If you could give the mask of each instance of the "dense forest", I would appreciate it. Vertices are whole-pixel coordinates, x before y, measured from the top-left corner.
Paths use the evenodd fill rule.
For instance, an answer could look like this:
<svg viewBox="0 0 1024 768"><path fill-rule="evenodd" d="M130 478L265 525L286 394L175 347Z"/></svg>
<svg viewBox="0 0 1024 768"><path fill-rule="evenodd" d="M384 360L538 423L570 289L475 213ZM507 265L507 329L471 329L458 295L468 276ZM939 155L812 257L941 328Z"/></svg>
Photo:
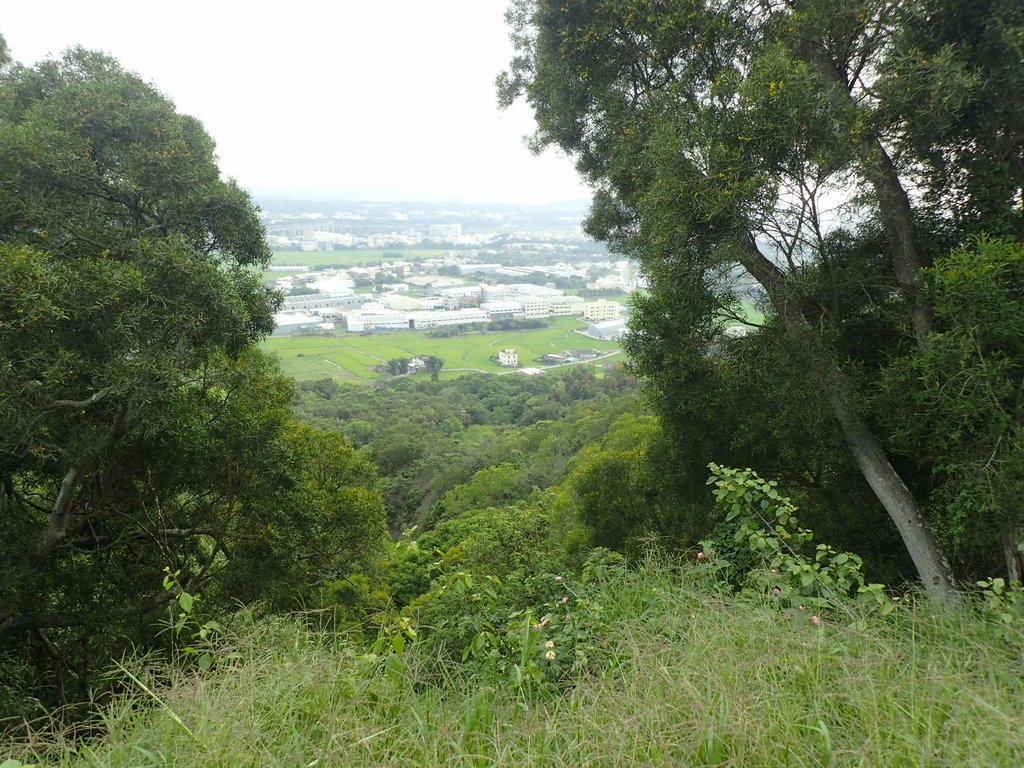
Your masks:
<svg viewBox="0 0 1024 768"><path fill-rule="evenodd" d="M1024 748L1012 725L1022 715L1024 404L1024 5L1008 0L793 0L789 2L514 0L507 16L517 53L497 85L504 105L524 98L536 115L535 146L561 148L596 191L587 232L641 265L650 289L633 297L628 364L611 371L577 364L543 377L469 375L447 381L396 379L364 386L288 381L261 346L282 298L260 281L271 258L253 200L218 170L211 137L153 87L106 55L79 48L29 67L12 61L0 39L0 727L19 758L102 765L260 764L261 756L231 752L236 727L268 734L265 764L575 764L830 765L870 753L869 764L1019 764ZM724 333L753 288L765 320L744 336ZM587 745L621 726L634 742L593 755ZM285 708L268 714L235 683ZM634 725L682 712L659 732ZM698 684L687 677L698 663L717 671ZM863 697L851 682L863 674L875 695ZM244 727L226 719L235 710L252 713ZM677 744L664 733L693 721Z"/></svg>

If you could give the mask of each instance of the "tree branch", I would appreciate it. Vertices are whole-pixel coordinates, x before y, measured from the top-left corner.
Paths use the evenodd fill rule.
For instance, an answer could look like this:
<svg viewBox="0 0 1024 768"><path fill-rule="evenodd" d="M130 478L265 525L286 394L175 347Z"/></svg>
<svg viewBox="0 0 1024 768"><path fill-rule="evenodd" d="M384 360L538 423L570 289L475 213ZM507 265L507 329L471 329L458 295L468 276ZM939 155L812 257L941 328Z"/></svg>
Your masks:
<svg viewBox="0 0 1024 768"><path fill-rule="evenodd" d="M162 591L130 605L124 606L107 606L91 611L69 612L50 612L10 617L0 624L0 634L64 627L83 627L109 623L109 619L145 614L167 603L174 595L169 591Z"/></svg>
<svg viewBox="0 0 1024 768"><path fill-rule="evenodd" d="M96 392L86 399L77 401L71 400L56 400L53 402L54 406L59 408L84 409L102 400L111 390L113 386L108 386Z"/></svg>

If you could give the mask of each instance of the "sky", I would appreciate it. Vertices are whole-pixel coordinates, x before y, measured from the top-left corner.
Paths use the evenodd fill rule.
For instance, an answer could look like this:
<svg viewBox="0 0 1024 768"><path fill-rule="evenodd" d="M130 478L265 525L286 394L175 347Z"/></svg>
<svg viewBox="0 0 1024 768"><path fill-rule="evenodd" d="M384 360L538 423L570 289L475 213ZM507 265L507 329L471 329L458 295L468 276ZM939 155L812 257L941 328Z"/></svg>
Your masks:
<svg viewBox="0 0 1024 768"><path fill-rule="evenodd" d="M522 103L503 113L498 110L493 81L512 56L503 17L508 0L294 0L282 4L232 0L35 0L31 2L5 2L0 15L0 29L15 60L28 65L75 45L106 51L172 99L180 111L199 118L216 142L222 172L256 194L275 192L369 200L394 200L541 203L590 197L568 158L553 149L536 158L525 146L522 138L534 129L529 108Z"/></svg>

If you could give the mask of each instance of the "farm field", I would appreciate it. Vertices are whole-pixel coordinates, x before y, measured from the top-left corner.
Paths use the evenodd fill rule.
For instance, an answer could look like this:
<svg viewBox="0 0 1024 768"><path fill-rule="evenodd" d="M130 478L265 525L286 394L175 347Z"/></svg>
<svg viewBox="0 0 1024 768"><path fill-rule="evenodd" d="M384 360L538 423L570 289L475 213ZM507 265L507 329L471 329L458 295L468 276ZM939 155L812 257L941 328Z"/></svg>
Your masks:
<svg viewBox="0 0 1024 768"><path fill-rule="evenodd" d="M409 261L439 257L445 252L440 249L399 249L368 249L307 252L303 251L274 251L272 261L276 265L307 265L311 267L336 264L346 267L377 263L382 260L402 260Z"/></svg>
<svg viewBox="0 0 1024 768"><path fill-rule="evenodd" d="M394 358L433 355L445 360L443 375L456 373L456 369L474 369L486 372L508 372L488 359L502 349L513 348L518 351L521 364L525 366L533 365L533 359L549 353L561 353L573 349L592 349L604 352L618 351L618 342L591 339L574 332L586 325L573 318L558 318L546 329L476 333L450 338L430 338L423 332L402 331L369 335L343 334L328 336L297 336L272 338L263 343L266 349L277 354L285 374L299 381L330 378L342 381L371 380L381 375L372 370L373 366Z"/></svg>
<svg viewBox="0 0 1024 768"><path fill-rule="evenodd" d="M271 282L286 277L303 274L307 274L305 270L291 270L287 271L267 270L262 271L262 282Z"/></svg>

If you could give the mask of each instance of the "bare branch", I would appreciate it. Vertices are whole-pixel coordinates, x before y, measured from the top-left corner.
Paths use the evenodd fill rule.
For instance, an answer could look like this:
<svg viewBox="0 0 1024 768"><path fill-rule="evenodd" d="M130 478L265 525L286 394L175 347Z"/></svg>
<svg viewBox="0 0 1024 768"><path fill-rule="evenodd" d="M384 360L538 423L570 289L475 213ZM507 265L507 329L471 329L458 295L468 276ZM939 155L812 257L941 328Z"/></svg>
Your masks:
<svg viewBox="0 0 1024 768"><path fill-rule="evenodd" d="M103 388L84 400L55 400L53 404L57 408L84 409L100 401L112 390L111 386Z"/></svg>

